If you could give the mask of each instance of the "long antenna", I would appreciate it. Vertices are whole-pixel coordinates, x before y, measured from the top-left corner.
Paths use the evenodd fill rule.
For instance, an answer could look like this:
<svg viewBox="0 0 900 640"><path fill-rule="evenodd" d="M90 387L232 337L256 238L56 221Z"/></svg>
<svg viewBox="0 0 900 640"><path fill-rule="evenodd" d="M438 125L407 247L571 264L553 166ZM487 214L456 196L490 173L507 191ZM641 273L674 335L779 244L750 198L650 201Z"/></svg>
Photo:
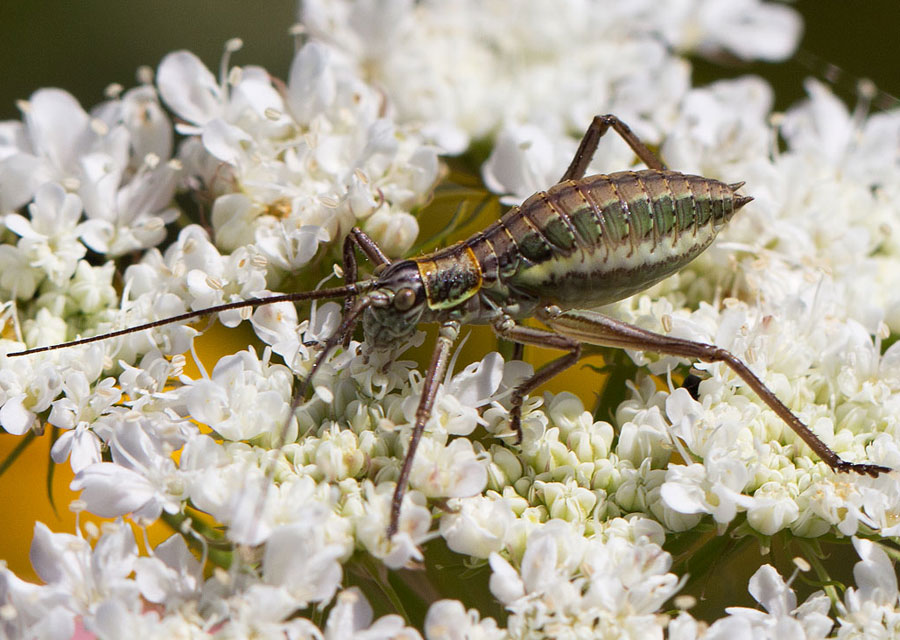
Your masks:
<svg viewBox="0 0 900 640"><path fill-rule="evenodd" d="M214 306L189 312L133 327L123 329L104 334L53 345L37 347L18 352L6 354L10 357L23 356L81 345L104 340L128 334L197 318L211 314L229 310L251 307L255 307L282 302L293 302L334 298L345 298L355 296L368 291L377 280L370 279L338 287L310 291L291 293L262 298L253 298Z"/></svg>

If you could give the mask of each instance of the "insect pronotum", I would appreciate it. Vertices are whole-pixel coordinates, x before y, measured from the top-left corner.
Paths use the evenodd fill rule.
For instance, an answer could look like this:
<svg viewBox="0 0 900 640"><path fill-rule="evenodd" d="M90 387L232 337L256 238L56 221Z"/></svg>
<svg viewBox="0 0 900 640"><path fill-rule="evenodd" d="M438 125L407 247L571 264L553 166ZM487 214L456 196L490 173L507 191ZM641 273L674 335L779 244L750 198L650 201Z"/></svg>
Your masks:
<svg viewBox="0 0 900 640"><path fill-rule="evenodd" d="M391 349L406 340L422 322L438 323L440 328L415 417L413 431L392 500L388 538L397 531L401 507L417 445L432 410L439 383L445 376L451 350L462 324L488 324L501 337L518 344L542 346L567 352L518 385L511 395L510 426L521 437L521 406L526 395L579 360L582 342L725 363L834 471L874 475L891 470L879 465L844 461L803 424L740 359L720 347L652 332L585 308L611 303L645 289L686 265L709 246L722 226L752 198L737 193L744 183L731 184L670 170L625 124L612 115L595 116L560 182L513 207L488 228L455 245L416 258L391 262L371 238L355 227L345 240L343 257L346 286L234 302L64 344L36 348L8 355L19 356L92 342L226 310L281 302L338 298L347 300L339 328L326 340L306 380L295 389L291 413L299 406L310 381L331 349L348 340L361 317L366 341L373 349ZM601 137L611 128L621 136L649 169L584 176ZM376 265L374 277L357 282L356 246ZM535 316L547 329L525 327L520 320Z"/></svg>

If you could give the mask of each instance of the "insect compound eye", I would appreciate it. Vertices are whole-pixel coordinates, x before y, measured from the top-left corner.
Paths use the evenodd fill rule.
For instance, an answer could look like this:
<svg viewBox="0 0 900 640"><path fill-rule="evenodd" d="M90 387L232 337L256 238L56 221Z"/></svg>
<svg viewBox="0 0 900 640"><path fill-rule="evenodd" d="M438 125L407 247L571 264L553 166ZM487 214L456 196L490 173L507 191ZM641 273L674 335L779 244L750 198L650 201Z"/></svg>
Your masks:
<svg viewBox="0 0 900 640"><path fill-rule="evenodd" d="M411 288L406 287L399 290L394 297L394 307L400 311L406 311L410 309L414 306L416 299L416 292Z"/></svg>

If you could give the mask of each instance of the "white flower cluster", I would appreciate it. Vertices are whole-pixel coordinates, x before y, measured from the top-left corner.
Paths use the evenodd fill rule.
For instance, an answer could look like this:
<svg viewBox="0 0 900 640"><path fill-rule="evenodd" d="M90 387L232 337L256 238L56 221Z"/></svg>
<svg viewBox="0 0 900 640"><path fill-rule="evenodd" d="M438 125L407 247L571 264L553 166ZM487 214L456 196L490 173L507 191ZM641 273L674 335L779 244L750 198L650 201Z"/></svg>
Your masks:
<svg viewBox="0 0 900 640"><path fill-rule="evenodd" d="M8 233L0 251L0 287L13 330L0 347L5 354L29 346L58 343L80 335L135 325L226 302L260 296L315 257L321 244L342 238L352 225L362 226L393 256L407 251L419 231L410 210L426 199L439 171L436 152L411 131L383 116L383 96L359 80L324 47L311 43L297 52L287 85L277 85L263 69L234 67L219 81L189 52L173 52L160 63L156 87L148 84L114 97L87 114L68 93L54 89L39 90L22 107L24 122L0 122L0 205ZM10 433L23 434L62 390L63 372L72 368L87 374L89 383L97 382L104 349L87 358L77 351L32 359L0 383L0 425ZM112 358L132 365L141 354L158 349L168 354L185 352L196 332L188 327L167 327L156 332L125 335L104 351ZM166 238L166 225L179 214L172 200L179 180L200 200L212 202L209 228L187 224L162 253L155 248ZM158 94L182 122L175 128L186 137L173 159L173 128L159 101ZM146 248L138 264L106 262L100 266L88 250L111 259ZM229 327L241 322L236 310L219 318ZM112 283L118 277L125 285L120 303ZM27 205L28 217L12 212Z"/></svg>
<svg viewBox="0 0 900 640"><path fill-rule="evenodd" d="M600 106L622 117L650 140L659 140L677 112L677 104L690 84L690 66L674 50L713 55L722 51L747 59L781 59L793 52L801 27L799 17L786 7L757 0L742 0L725 4L704 0L660 3L648 0L624 3L604 0L568 0L559 4L532 0L517 2L514 11L502 0L457 0L452 2L400 0L352 2L348 0L316 0L301 3L301 23L314 38L338 46L373 84L383 88L392 98L400 120L419 123L425 133L449 153L463 152L472 141L494 136L503 127L529 124L552 139L582 131ZM619 169L632 158L623 145L614 145L617 155L608 149L599 152ZM533 185L526 196L558 180L560 173ZM570 149L563 150L563 169L574 153L574 141Z"/></svg>
<svg viewBox="0 0 900 640"><path fill-rule="evenodd" d="M418 233L412 211L426 200L439 172L436 147L460 153L475 140L494 138L482 175L490 188L518 200L555 182L569 161L580 133L596 112L615 112L660 149L672 168L747 183L755 201L739 214L714 247L676 276L608 311L640 326L726 347L740 357L839 455L899 468L900 348L881 344L900 329L897 234L900 175L900 113L850 114L822 85L809 84L810 99L772 125L770 88L751 77L691 90L684 51L778 60L795 46L800 20L786 7L750 0L725 4L712 1L522 3L514 13L502 2L304 1L301 27L312 40L300 48L284 85L257 67L230 67L230 45L218 79L187 51L167 55L151 84L113 96L89 115L62 90L41 90L23 108L24 122L0 124L0 203L8 232L0 238L0 287L9 328L0 345L0 427L20 435L43 420L66 431L53 449L54 461L71 460L81 508L108 518L128 517L142 526L164 517L182 533L140 556L131 529L120 520L85 535L54 534L38 523L31 557L44 586L28 584L0 567L0 635L69 638L79 626L100 637L495 638L590 637L654 638L787 637L843 637L893 631L900 602L894 570L877 544L857 538L857 582L835 606L821 593L801 604L772 566L759 569L749 588L766 612L735 609L709 626L662 608L683 586L663 545L669 535L712 522L721 530L804 536L897 535L900 485L892 473L875 479L833 474L728 368L703 364L698 398L643 376L609 422L596 419L571 392L526 399L521 444L509 432L510 391L533 371L493 353L444 378L411 471L396 536L386 538L394 490L424 381L415 364L352 342L326 357L313 383L312 398L291 414L291 391L339 324L340 306L330 302L300 315L289 303L259 307L249 319L266 347L225 355L196 380L183 371L195 329L177 326L13 361L8 352L270 293L358 224L391 255L403 255ZM345 573L426 566L435 537L470 566L490 572L489 590L507 612L501 623L455 599L432 600L421 633L396 614L376 619L363 589L346 587ZM168 235L178 187L209 206L209 215ZM624 169L635 159L613 135L602 141L594 170ZM684 362L647 353L634 360L660 376ZM174 152L173 129L162 103L174 113L183 142ZM232 327L248 315L227 311L219 320ZM224 528L212 529L195 517L202 512Z"/></svg>
<svg viewBox="0 0 900 640"><path fill-rule="evenodd" d="M788 148L770 154L758 142L755 151L748 141L771 138L772 132L763 118L770 98L761 80L743 80L692 91L687 100L704 126L691 127L691 119L662 146L667 159L675 158L702 172L712 156L727 180L738 175L751 182L756 200L721 233L717 246L657 289L618 305L617 313L634 323L677 336L720 345L741 357L826 443L846 459L878 461L893 469L900 461L897 442L900 387L897 346L883 348L882 343L896 328L895 313L900 256L890 234L900 219L900 211L889 198L900 176L900 113L850 116L844 106L818 83L809 83L809 101L787 113L780 125ZM894 474L867 479L831 474L823 463L815 461L800 440L723 365L696 364L709 375L701 384L699 402L682 390L659 397L641 393L631 411L658 409L663 413L689 464L669 467L662 491L664 501L679 512L711 515L723 526L744 511L750 525L767 536L786 528L801 536L818 536L831 525L850 536L863 526L894 536L899 505ZM651 372L662 373L679 362L649 355ZM737 114L734 98L751 107L747 113Z"/></svg>
<svg viewBox="0 0 900 640"><path fill-rule="evenodd" d="M158 545L149 556L140 556L132 530L119 520L104 527L93 549L85 538L52 532L38 522L32 549L32 562L46 587L24 583L7 570L0 572L0 596L4 602L3 637L66 639L85 636L85 630L104 638L199 638L216 636L226 638L322 638L322 633L311 621L301 618L286 620L298 605L335 600L326 624L324 638L348 638L360 633L372 638L422 638L397 615L385 616L372 623L372 610L358 590L351 588L334 595L341 576L338 549L320 546L315 540L318 521L312 517L305 528L284 529L268 545L265 561L271 568L260 581L249 582L244 578L221 570L205 581L202 567L179 534ZM295 561L306 552L316 553L307 564ZM286 585L292 598L275 585Z"/></svg>
<svg viewBox="0 0 900 640"><path fill-rule="evenodd" d="M798 606L796 594L791 588L792 578L786 582L771 565L764 565L751 578L748 586L750 594L766 611L735 606L729 608L726 616L707 627L684 612L669 623L668 636L671 640L721 640L733 638L785 639L790 638L817 639L883 638L896 637L900 629L900 594L893 564L885 551L871 541L853 537L852 541L860 559L852 571L859 588L848 587L843 600L834 603L838 613L834 620L828 614L833 602L824 591L816 591Z"/></svg>
<svg viewBox="0 0 900 640"><path fill-rule="evenodd" d="M193 54L181 51L166 56L160 64L157 81L161 97L182 122L175 130L192 138L182 151L186 174L201 188L218 196L212 208L211 223L218 248L233 251L248 244L248 238L274 269L293 273L312 259L320 243L343 237L352 225L364 227L389 255L401 255L409 249L419 230L408 210L420 203L438 176L436 151L422 144L418 136L381 115L385 111L384 97L336 60L331 50L312 43L297 51L285 86L277 87L264 69L256 67L232 68L226 77L217 80Z"/></svg>

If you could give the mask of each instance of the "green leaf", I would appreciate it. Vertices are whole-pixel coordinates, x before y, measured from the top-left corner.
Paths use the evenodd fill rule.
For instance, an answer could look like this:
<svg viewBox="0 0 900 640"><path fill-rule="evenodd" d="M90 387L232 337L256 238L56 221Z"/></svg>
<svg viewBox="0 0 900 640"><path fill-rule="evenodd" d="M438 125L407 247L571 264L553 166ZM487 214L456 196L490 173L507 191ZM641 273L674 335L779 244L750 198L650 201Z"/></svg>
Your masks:
<svg viewBox="0 0 900 640"><path fill-rule="evenodd" d="M36 435L34 431L29 430L21 440L21 441L6 457L0 464L0 475L6 472L8 468L12 465L25 450L35 439Z"/></svg>
<svg viewBox="0 0 900 640"><path fill-rule="evenodd" d="M55 515L59 518L59 514L54 501L52 487L56 466L51 454L53 446L60 437L61 430L55 427L51 427L50 432L50 437L51 441L47 459L46 489L49 502Z"/></svg>

